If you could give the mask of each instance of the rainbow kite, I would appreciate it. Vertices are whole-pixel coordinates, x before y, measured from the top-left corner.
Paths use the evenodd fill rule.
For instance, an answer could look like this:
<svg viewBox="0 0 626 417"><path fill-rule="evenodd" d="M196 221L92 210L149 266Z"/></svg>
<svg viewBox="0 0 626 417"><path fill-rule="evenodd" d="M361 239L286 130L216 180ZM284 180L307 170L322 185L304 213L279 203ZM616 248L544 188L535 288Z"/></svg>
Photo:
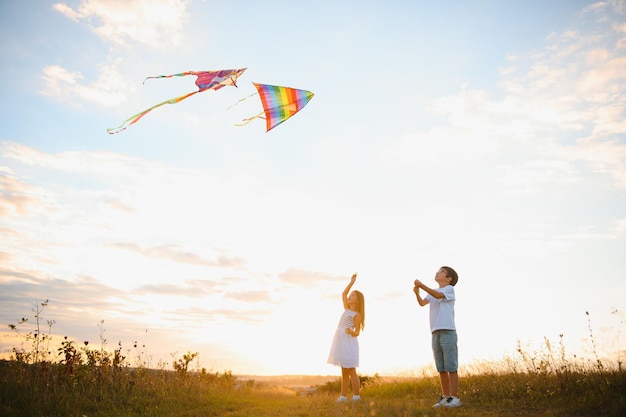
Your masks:
<svg viewBox="0 0 626 417"><path fill-rule="evenodd" d="M198 90L178 97L167 100L151 107L125 120L121 125L116 128L111 128L107 129L108 134L113 134L121 132L131 125L135 123L152 110L166 104L175 104L195 94L208 90L218 90L225 86L232 85L237 87L236 82L237 78L247 69L245 67L240 69L234 69L214 71L203 71L197 72L189 71L177 74L153 76L147 77L144 81L155 78L170 78L176 76L186 76L193 75L197 76L195 83L198 87Z"/></svg>
<svg viewBox="0 0 626 417"><path fill-rule="evenodd" d="M302 109L315 94L309 91L280 86L269 85L265 84L253 83L255 86L261 99L264 111L255 116L243 120L244 123L236 125L240 126L246 125L256 118L266 119L266 132L279 125Z"/></svg>

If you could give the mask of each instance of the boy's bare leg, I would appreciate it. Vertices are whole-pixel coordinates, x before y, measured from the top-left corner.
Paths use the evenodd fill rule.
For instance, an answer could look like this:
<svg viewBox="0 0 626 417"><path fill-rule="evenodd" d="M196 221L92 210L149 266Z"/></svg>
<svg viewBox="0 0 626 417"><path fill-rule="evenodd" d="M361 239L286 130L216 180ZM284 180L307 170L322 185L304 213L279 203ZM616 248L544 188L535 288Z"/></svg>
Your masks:
<svg viewBox="0 0 626 417"><path fill-rule="evenodd" d="M451 395L450 384L450 373L446 372L440 372L440 378L442 393L445 397L449 397Z"/></svg>
<svg viewBox="0 0 626 417"><path fill-rule="evenodd" d="M458 372L450 372L449 375L449 383L450 395L457 397L458 397Z"/></svg>

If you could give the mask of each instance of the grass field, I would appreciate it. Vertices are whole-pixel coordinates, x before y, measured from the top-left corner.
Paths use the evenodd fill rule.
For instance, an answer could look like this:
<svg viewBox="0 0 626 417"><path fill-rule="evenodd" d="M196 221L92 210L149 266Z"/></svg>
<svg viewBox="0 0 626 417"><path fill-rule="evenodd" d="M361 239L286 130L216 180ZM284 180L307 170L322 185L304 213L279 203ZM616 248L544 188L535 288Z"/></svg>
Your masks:
<svg viewBox="0 0 626 417"><path fill-rule="evenodd" d="M341 385L338 377L291 376L273 377L236 376L228 371L222 373L190 368L199 354L189 352L173 359L171 369L150 369L140 357L136 357L132 366L124 355L121 344L115 350L108 350L101 331L101 345L97 347L76 343L67 337L56 350L49 347L50 335L42 331L23 333L27 348L12 348L10 360L0 361L0 416L13 417L56 416L83 417L125 416L176 417L209 416L240 417L386 416L415 417L448 415L477 417L502 416L626 416L626 377L620 360L614 363L599 358L594 349L592 358L583 359L567 355L561 342L558 351L553 351L548 340L543 351L529 353L518 347L517 356L496 361L474 364L459 370L462 407L454 409L434 410L431 405L439 398L439 379L435 372L424 369L419 374L400 377L361 376L361 402L335 403Z"/></svg>
<svg viewBox="0 0 626 417"><path fill-rule="evenodd" d="M241 380L229 373L189 372L122 367L77 365L73 370L64 364L27 364L14 360L0 363L0 415L20 417L37 416L223 416L238 417L301 416L429 416L446 415L471 416L626 416L626 379L622 369L564 369L560 372L539 369L531 372L524 370L461 375L461 397L465 404L457 409L438 411L430 407L439 396L438 379L435 375L403 378L363 377L362 401L338 404L334 402L339 390L339 378L315 386L316 391L308 396L300 396L292 386L269 381Z"/></svg>

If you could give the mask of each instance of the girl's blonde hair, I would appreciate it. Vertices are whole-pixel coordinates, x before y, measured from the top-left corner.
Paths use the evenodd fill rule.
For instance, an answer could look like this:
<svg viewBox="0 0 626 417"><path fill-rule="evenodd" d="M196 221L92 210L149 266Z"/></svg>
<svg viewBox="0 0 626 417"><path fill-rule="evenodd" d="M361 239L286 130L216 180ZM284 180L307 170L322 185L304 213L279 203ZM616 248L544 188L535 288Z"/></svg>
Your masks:
<svg viewBox="0 0 626 417"><path fill-rule="evenodd" d="M360 291L356 290L352 291L356 294L358 302L357 310L356 311L360 314L362 319L361 321L360 330L364 330L365 316L365 305L364 296Z"/></svg>

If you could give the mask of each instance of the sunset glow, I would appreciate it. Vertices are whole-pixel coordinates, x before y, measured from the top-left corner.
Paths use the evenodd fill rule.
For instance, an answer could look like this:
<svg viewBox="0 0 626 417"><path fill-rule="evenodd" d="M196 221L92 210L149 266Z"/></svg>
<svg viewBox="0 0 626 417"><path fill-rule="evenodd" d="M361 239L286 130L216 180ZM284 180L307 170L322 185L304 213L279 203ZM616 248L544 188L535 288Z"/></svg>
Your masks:
<svg viewBox="0 0 626 417"><path fill-rule="evenodd" d="M401 374L432 364L427 309L418 308L412 289L415 278L435 286L434 275L442 264L458 271L456 314L461 365L515 354L517 342L533 347L562 338L569 353L590 354L590 325L602 357L613 358L626 349L623 335L626 293L626 14L623 1L598 2L577 0L497 2L316 2L242 1L236 7L209 0L73 0L4 2L0 6L2 62L0 77L2 135L0 139L0 324L0 349L4 357L23 341L5 325L29 318L22 331L32 330L34 305L49 300L41 319L50 321L54 344L68 337L115 349L120 341L131 365L159 366L188 351L200 353L197 366L240 374L337 374L338 369L325 363L342 306L341 293L353 272L359 272L355 288L365 295L367 321L359 337L362 373ZM252 81L310 90L316 96L297 114L266 134L263 119L236 128L241 119L262 110L256 96L231 106L255 91ZM159 107L122 133L109 136L105 130L151 105L196 89L192 79L142 80L157 74L248 67L234 87L200 93L178 104Z"/></svg>

